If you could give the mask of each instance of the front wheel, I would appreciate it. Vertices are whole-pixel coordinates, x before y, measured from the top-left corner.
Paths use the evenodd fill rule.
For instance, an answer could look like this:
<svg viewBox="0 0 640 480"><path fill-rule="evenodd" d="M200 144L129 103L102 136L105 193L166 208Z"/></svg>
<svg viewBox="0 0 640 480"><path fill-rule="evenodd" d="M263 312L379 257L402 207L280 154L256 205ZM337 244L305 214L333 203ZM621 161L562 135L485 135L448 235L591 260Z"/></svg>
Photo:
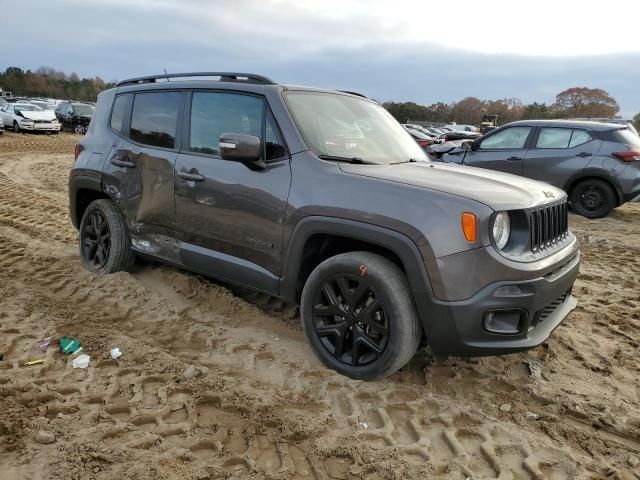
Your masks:
<svg viewBox="0 0 640 480"><path fill-rule="evenodd" d="M616 205L616 195L612 187L605 181L598 179L588 179L579 183L572 189L570 197L571 206L575 213L590 219L600 218L606 216Z"/></svg>
<svg viewBox="0 0 640 480"><path fill-rule="evenodd" d="M17 121L14 121L13 128L14 132L16 133L20 133L21 130L20 129L19 125Z"/></svg>
<svg viewBox="0 0 640 480"><path fill-rule="evenodd" d="M85 131L85 127L81 125L76 125L74 131L77 134L84 135L86 130Z"/></svg>
<svg viewBox="0 0 640 480"><path fill-rule="evenodd" d="M100 199L92 202L84 212L80 226L80 253L83 264L87 270L97 273L105 274L129 270L134 261L134 254L130 248L130 236L123 217L110 200Z"/></svg>
<svg viewBox="0 0 640 480"><path fill-rule="evenodd" d="M395 264L382 256L366 252L350 252L332 257L320 264L311 274L304 287L301 302L301 315L304 331L315 353L324 364L344 375L356 379L371 380L392 374L409 362L415 353L421 339L422 331L405 276Z"/></svg>

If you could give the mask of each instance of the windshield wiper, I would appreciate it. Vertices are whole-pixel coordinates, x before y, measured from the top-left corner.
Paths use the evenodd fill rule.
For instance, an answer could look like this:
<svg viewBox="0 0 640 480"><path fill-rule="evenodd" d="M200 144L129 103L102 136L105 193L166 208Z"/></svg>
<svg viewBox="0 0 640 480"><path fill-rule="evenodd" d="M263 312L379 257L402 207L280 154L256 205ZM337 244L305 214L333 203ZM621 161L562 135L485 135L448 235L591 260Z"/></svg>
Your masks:
<svg viewBox="0 0 640 480"><path fill-rule="evenodd" d="M354 164L369 164L374 165L378 163L365 160L359 157L349 157L321 154L317 157L324 160L330 160L342 162L346 162Z"/></svg>
<svg viewBox="0 0 640 480"><path fill-rule="evenodd" d="M397 162L391 163L390 164L390 165L394 165L406 163L416 163L417 161L417 160L413 158L409 158L408 160L404 161Z"/></svg>

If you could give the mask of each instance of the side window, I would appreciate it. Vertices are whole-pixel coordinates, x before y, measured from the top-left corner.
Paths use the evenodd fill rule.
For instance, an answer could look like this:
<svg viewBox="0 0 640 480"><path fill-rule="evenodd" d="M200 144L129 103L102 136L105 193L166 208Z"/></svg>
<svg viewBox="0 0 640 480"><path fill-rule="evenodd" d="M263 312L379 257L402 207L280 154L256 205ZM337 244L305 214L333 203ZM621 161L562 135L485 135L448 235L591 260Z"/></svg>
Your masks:
<svg viewBox="0 0 640 480"><path fill-rule="evenodd" d="M124 118L128 101L130 95L122 95L116 96L113 107L111 115L110 125L112 129L118 132L122 132L122 128L124 124Z"/></svg>
<svg viewBox="0 0 640 480"><path fill-rule="evenodd" d="M174 148L178 113L181 95L179 92L151 92L135 94L132 113L130 132L130 138L137 142L152 146L167 148Z"/></svg>
<svg viewBox="0 0 640 480"><path fill-rule="evenodd" d="M516 149L523 148L531 130L531 127L511 127L490 136L481 142L480 149Z"/></svg>
<svg viewBox="0 0 640 480"><path fill-rule="evenodd" d="M573 148L588 142L592 140L591 135L587 131L583 130L574 130L569 144L569 148Z"/></svg>
<svg viewBox="0 0 640 480"><path fill-rule="evenodd" d="M66 110L66 114L68 115L72 115L74 113L73 111L73 107L70 105L69 105Z"/></svg>
<svg viewBox="0 0 640 480"><path fill-rule="evenodd" d="M219 139L222 133L231 133L251 135L262 137L263 100L254 96L230 93L210 92L195 92L192 94L189 149L194 152L219 155Z"/></svg>
<svg viewBox="0 0 640 480"><path fill-rule="evenodd" d="M541 128L536 144L536 148L543 149L565 149L569 147L572 134L572 130L565 128Z"/></svg>
<svg viewBox="0 0 640 480"><path fill-rule="evenodd" d="M265 134L265 159L266 161L278 159L286 155L286 149L282 138L272 113L269 112L266 119Z"/></svg>

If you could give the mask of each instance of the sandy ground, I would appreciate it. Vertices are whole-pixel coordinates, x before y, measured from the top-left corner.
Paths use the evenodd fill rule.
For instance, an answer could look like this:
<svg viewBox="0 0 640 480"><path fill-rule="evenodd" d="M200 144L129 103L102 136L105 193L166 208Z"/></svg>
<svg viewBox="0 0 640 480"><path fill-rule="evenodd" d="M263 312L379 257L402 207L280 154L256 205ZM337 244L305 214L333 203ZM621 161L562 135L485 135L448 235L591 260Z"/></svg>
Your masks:
<svg viewBox="0 0 640 480"><path fill-rule="evenodd" d="M469 478L531 479L591 478L640 479L640 280L640 205L626 205L599 222L571 217L572 228L583 241L583 266L575 291L580 305L544 345L526 353L478 359L435 359L421 351L409 366L387 380L367 383L352 381L322 367L313 356L291 311L255 295L236 296L224 287L187 273L154 264L137 265L135 273L96 277L83 270L77 255L77 237L67 214L67 175L73 160L74 135L38 136L6 133L0 138L0 355L0 479L189 479L244 478L294 479ZM52 347L42 354L36 343L45 337L78 337L92 360L88 370L71 369L71 360ZM110 360L109 349L118 345L125 354L118 360ZM45 357L43 365L23 366L26 361Z"/></svg>

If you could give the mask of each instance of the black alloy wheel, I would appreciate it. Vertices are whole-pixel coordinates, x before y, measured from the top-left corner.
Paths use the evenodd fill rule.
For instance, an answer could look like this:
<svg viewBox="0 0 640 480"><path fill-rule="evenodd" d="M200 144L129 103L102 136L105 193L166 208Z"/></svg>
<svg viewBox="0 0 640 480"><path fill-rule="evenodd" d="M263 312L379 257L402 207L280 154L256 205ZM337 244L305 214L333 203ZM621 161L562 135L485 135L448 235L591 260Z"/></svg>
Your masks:
<svg viewBox="0 0 640 480"><path fill-rule="evenodd" d="M83 226L81 233L81 238L82 254L85 260L96 270L103 269L108 260L111 249L111 234L108 222L102 211L95 209L90 214Z"/></svg>
<svg viewBox="0 0 640 480"><path fill-rule="evenodd" d="M339 361L348 365L357 366L370 364L379 358L386 348L389 338L389 316L383 303L371 284L364 278L345 273L333 275L325 280L317 293L312 313L314 328L324 348Z"/></svg>

